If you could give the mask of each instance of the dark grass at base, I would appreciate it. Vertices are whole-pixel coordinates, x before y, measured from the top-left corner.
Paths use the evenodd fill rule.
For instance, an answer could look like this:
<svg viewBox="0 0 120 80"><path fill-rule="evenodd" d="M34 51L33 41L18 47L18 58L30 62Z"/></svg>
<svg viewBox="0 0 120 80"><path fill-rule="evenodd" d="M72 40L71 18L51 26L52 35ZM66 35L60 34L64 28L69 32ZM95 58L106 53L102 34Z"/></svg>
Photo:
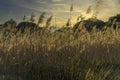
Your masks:
<svg viewBox="0 0 120 80"><path fill-rule="evenodd" d="M15 63L17 64L11 63L12 64L7 63L5 68L4 64L0 64L0 79L3 74L6 78L10 78L6 80L16 79L19 78L23 80L96 80L98 76L100 79L97 80L99 80L119 80L120 78L120 64L118 63L112 63L105 61L104 62L100 60L92 61L89 60L84 57L86 57L85 55L81 55L79 59L74 59L70 62L66 64L58 64L50 62L52 63L50 64L43 64L47 62L47 60L42 63L38 60L39 62L32 61L26 60L25 61L21 63L22 62ZM105 79L102 78L106 75Z"/></svg>

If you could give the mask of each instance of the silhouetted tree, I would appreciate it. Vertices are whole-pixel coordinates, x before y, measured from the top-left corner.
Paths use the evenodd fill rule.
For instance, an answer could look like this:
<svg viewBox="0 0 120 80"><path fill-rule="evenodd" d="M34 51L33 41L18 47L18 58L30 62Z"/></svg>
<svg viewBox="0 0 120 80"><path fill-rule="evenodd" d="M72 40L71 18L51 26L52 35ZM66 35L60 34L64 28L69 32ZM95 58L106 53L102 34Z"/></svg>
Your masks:
<svg viewBox="0 0 120 80"><path fill-rule="evenodd" d="M110 17L108 21L107 22L107 26L109 27L113 27L114 29L119 28L120 28L120 14L118 14L118 15Z"/></svg>
<svg viewBox="0 0 120 80"><path fill-rule="evenodd" d="M29 29L30 30L30 34L31 33L37 30L42 29L34 23L32 22L22 22L18 24L16 28L19 30L17 31L21 31L19 32L24 33L25 29Z"/></svg>
<svg viewBox="0 0 120 80"><path fill-rule="evenodd" d="M16 21L12 20L14 19L9 19L11 20L6 21L3 26L6 27L10 26L11 27L16 27L17 24Z"/></svg>
<svg viewBox="0 0 120 80"><path fill-rule="evenodd" d="M102 30L102 29L105 25L105 22L101 20L95 19L89 18L91 19L81 21L76 23L73 27L74 32L75 31L78 29L79 29L81 23L84 23L82 24L86 29L86 30L90 32L93 28L95 25L97 29Z"/></svg>

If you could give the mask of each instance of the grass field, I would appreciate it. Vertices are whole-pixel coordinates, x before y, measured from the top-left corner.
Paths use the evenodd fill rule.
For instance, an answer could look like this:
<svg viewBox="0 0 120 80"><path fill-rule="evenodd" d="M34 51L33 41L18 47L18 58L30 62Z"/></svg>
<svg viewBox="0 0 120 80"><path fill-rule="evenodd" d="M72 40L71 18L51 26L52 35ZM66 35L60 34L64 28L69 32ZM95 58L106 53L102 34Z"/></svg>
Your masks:
<svg viewBox="0 0 120 80"><path fill-rule="evenodd" d="M29 30L26 29L25 33L21 34L20 32L15 33L17 29L5 28L0 30L0 80L120 80L120 29L115 30L111 28L107 28L107 30L105 31L96 31L94 28L91 33L87 32L83 27L82 31L74 33L72 30L67 31L63 32L58 32L54 34L50 34L49 30L45 30L37 31L31 34L30 35Z"/></svg>

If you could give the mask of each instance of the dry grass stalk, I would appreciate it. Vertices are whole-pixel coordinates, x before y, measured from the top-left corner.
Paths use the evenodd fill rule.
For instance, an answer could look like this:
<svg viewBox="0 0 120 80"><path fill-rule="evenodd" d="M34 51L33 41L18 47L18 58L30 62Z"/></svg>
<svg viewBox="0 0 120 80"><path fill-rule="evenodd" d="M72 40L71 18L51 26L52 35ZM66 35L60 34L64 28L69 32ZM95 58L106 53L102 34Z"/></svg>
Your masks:
<svg viewBox="0 0 120 80"><path fill-rule="evenodd" d="M29 21L34 22L35 21L34 17L36 16L32 13Z"/></svg>
<svg viewBox="0 0 120 80"><path fill-rule="evenodd" d="M70 20L69 18L66 24L66 26L70 26L71 22L70 24Z"/></svg>
<svg viewBox="0 0 120 80"><path fill-rule="evenodd" d="M48 27L52 24L51 23L53 16L51 16L47 19L46 23L46 27Z"/></svg>
<svg viewBox="0 0 120 80"><path fill-rule="evenodd" d="M44 11L40 16L38 20L37 26L38 25L40 24L43 23L45 16L46 13Z"/></svg>
<svg viewBox="0 0 120 80"><path fill-rule="evenodd" d="M87 10L86 13L87 14L91 13L92 9L92 5L90 5Z"/></svg>

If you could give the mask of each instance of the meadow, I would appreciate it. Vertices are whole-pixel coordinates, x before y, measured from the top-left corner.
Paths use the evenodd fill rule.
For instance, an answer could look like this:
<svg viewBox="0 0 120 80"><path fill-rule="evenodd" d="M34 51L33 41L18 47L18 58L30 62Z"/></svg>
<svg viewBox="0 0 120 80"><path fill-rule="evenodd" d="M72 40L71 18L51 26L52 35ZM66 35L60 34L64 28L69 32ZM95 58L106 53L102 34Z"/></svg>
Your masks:
<svg viewBox="0 0 120 80"><path fill-rule="evenodd" d="M83 27L82 26L84 25L80 25L80 31L75 32L71 29L63 32L58 32L51 34L49 30L46 29L35 31L31 34L29 30L30 29L25 29L24 33L20 34L22 33L19 30L16 34L17 29L10 26L6 28L0 29L0 80L120 80L120 28L116 29L116 30L110 27L106 28L106 30L104 31L97 31L95 27L93 28L91 32L89 32Z"/></svg>

